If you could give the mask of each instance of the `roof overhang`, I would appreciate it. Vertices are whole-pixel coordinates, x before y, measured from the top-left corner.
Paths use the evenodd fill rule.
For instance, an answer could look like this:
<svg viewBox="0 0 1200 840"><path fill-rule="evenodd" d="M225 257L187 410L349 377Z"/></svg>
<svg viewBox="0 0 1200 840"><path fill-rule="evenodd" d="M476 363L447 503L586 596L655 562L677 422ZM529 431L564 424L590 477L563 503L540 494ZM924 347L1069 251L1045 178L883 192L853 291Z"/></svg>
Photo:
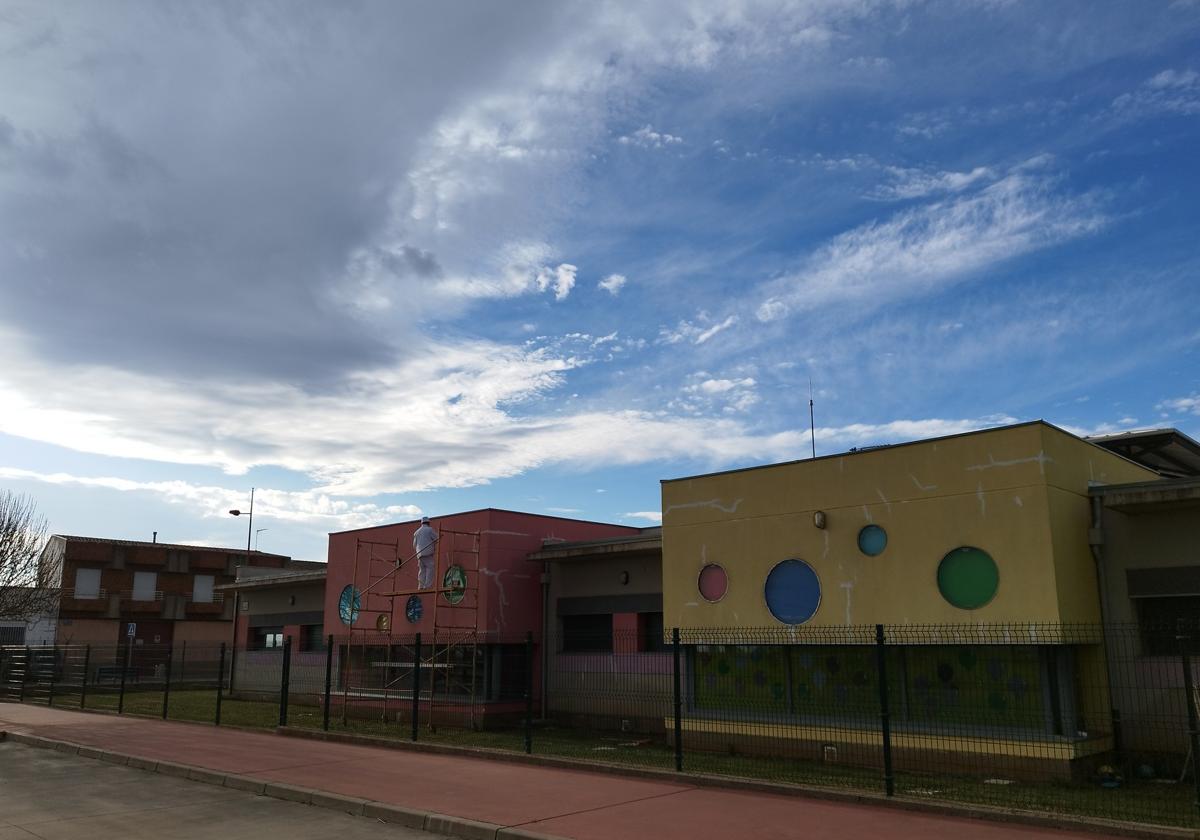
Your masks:
<svg viewBox="0 0 1200 840"><path fill-rule="evenodd" d="M526 556L528 560L538 562L586 561L613 558L661 557L662 549L661 528L654 528L636 536L619 537L588 541L552 543L544 543L542 549Z"/></svg>
<svg viewBox="0 0 1200 840"><path fill-rule="evenodd" d="M1122 512L1139 513L1186 509L1200 509L1200 477L1193 477L1126 484L1092 486L1089 490L1090 495L1101 499L1105 507Z"/></svg>
<svg viewBox="0 0 1200 840"><path fill-rule="evenodd" d="M1200 477L1200 443L1175 428L1163 428L1131 431L1085 438L1090 442L1158 472L1168 478Z"/></svg>
<svg viewBox="0 0 1200 840"><path fill-rule="evenodd" d="M214 590L223 590L236 591L255 589L277 588L300 585L324 583L327 571L323 569L318 571L297 572L280 575L269 575L250 577L232 583L215 586Z"/></svg>

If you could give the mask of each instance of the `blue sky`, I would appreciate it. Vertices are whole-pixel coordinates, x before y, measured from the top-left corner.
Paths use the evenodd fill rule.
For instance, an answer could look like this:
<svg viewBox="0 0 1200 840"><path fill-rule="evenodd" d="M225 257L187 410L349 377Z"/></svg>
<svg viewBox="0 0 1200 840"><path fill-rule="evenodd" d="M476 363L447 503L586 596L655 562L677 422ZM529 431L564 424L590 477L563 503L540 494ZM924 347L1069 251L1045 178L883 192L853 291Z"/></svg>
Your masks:
<svg viewBox="0 0 1200 840"><path fill-rule="evenodd" d="M33 496L56 533L241 545L247 524L224 513L255 495L259 548L321 560L328 531L488 505L649 526L659 513L659 478L807 456L809 380L813 383L819 454L1042 417L1081 434L1168 425L1200 437L1200 249L1196 246L1200 129L1200 4L979 2L659 2L652 4L456 3L427 8L368 2L333 8L304 4L0 3L0 486Z"/></svg>

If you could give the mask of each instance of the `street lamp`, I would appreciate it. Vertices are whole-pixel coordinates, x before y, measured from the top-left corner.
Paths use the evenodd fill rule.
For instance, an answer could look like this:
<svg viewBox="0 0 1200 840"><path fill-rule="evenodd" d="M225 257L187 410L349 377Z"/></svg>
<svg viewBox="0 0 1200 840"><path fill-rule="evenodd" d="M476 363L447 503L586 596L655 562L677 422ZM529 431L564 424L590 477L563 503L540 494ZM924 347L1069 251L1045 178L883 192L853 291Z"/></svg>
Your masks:
<svg viewBox="0 0 1200 840"><path fill-rule="evenodd" d="M250 565L251 540L253 532L252 526L253 518L253 509L255 488L251 487L250 510L246 512L249 518L247 537L246 560L246 566ZM238 516L242 515L243 511L236 509L232 509L228 512L234 516Z"/></svg>
<svg viewBox="0 0 1200 840"><path fill-rule="evenodd" d="M233 620L233 638L229 677L229 692L232 696L236 671L238 626L240 605L240 590L235 590ZM254 487L251 488L250 509L246 512L249 518L248 524L246 558L246 566L250 566L250 557L253 517ZM243 512L238 509L232 509L228 512L234 516L240 516ZM223 675L218 675L218 684L223 679Z"/></svg>
<svg viewBox="0 0 1200 840"><path fill-rule="evenodd" d="M258 552L258 544L259 534L264 531L269 530L268 528L262 528L258 529L255 529L254 544L254 550Z"/></svg>

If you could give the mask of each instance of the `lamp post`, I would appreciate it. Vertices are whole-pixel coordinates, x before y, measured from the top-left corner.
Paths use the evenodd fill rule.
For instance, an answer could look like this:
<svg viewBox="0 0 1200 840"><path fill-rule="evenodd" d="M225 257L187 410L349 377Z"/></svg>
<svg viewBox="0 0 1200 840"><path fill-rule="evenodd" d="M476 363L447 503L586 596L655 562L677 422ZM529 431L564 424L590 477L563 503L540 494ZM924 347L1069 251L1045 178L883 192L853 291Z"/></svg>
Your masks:
<svg viewBox="0 0 1200 840"><path fill-rule="evenodd" d="M246 566L250 565L250 561L251 541L253 533L253 514L254 496L255 488L251 488L250 507L247 512L249 519L247 537L246 560ZM228 512L234 516L238 516L242 515L243 511L236 509L232 509Z"/></svg>
<svg viewBox="0 0 1200 840"><path fill-rule="evenodd" d="M240 590L235 590L233 623L233 639L229 681L229 690L231 697L234 689L234 681L236 669L237 645L237 629L239 617L240 601ZM250 566L251 539L253 534L253 505L255 488L251 488L250 507L247 513L249 518L248 525L245 566ZM240 516L243 512L238 509L232 509L228 512L234 516ZM223 675L218 674L219 683Z"/></svg>
<svg viewBox="0 0 1200 840"><path fill-rule="evenodd" d="M255 530L254 543L254 550L258 551L259 534L264 531L269 530L268 528L261 528Z"/></svg>

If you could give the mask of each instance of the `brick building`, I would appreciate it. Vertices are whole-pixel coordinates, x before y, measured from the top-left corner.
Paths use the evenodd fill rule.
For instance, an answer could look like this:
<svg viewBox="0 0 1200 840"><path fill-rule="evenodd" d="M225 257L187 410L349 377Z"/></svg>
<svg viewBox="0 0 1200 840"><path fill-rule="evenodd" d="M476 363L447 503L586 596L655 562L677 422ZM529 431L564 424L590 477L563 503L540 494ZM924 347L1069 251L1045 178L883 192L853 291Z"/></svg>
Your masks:
<svg viewBox="0 0 1200 840"><path fill-rule="evenodd" d="M216 587L233 582L240 565L286 569L292 561L288 556L236 549L59 535L50 537L40 559L43 581L62 589L55 636L58 644L118 644L128 623L136 624L136 640L140 644L231 641L234 604Z"/></svg>

